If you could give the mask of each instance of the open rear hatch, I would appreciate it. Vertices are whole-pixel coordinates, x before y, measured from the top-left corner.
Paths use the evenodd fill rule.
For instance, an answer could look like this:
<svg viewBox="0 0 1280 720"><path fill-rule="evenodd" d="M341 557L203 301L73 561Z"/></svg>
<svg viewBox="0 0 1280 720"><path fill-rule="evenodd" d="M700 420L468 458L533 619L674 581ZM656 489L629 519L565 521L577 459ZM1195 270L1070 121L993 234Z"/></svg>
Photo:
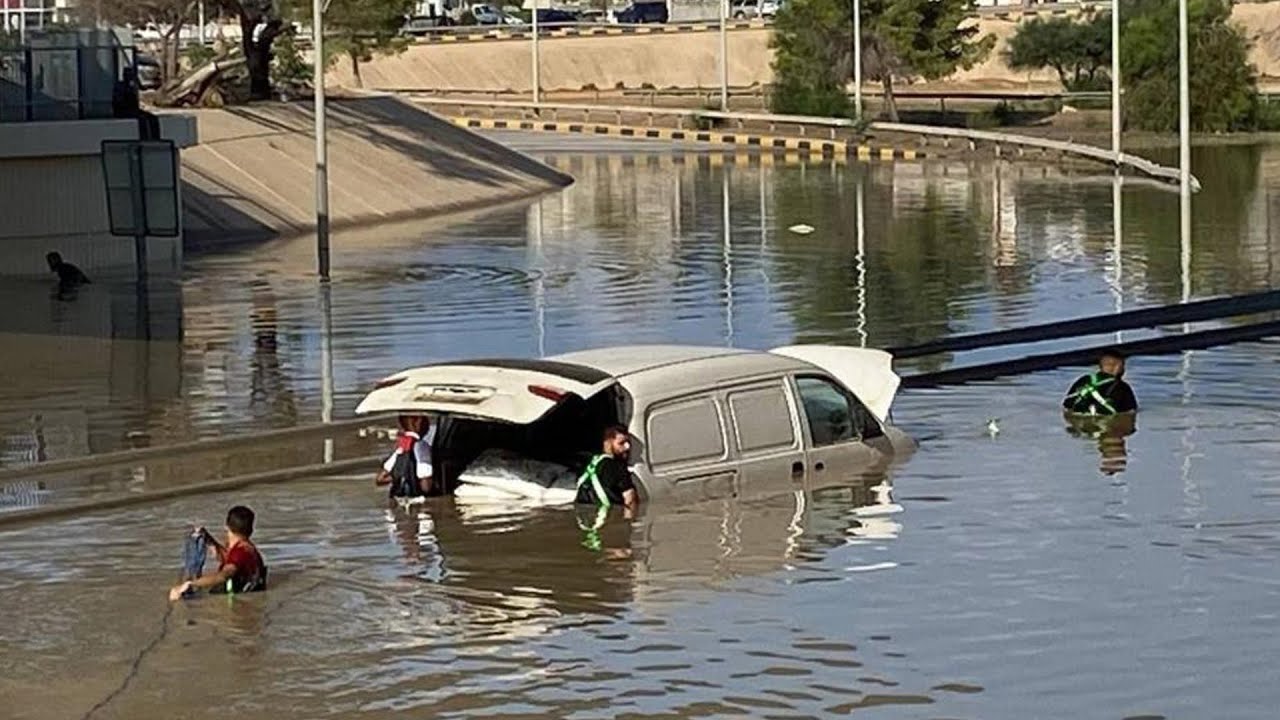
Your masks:
<svg viewBox="0 0 1280 720"><path fill-rule="evenodd" d="M613 385L615 378L594 368L556 361L495 359L491 360L473 360L408 369L383 379L357 406L356 414L385 413L442 413L508 423L527 424L535 422L570 396L588 399Z"/></svg>
<svg viewBox="0 0 1280 720"><path fill-rule="evenodd" d="M882 423L887 421L892 403L901 382L900 377L892 369L892 355L884 350L828 345L797 345L772 349L772 353L797 359L815 366L828 373L851 390L858 398Z"/></svg>

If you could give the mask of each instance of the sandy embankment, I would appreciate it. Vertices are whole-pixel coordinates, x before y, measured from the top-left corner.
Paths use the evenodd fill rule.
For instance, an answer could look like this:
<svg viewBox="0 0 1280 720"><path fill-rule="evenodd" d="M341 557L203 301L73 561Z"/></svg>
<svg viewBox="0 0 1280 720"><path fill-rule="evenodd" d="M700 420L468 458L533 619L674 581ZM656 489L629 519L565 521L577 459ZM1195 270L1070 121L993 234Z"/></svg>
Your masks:
<svg viewBox="0 0 1280 720"><path fill-rule="evenodd" d="M713 32L573 38L548 38L541 43L541 85L548 92L578 90L586 86L612 90L620 83L625 87L689 88L718 87L718 34ZM463 90L529 92L531 85L531 43L527 41L490 41L449 44L415 45L401 55L377 59L361 67L365 87L376 89ZM995 90L1044 92L1061 90L1053 71L1029 73L1011 71L1003 60L1008 41L1023 18L984 17L977 21L982 31L997 36L997 46L984 62L945 81L915 85L912 89ZM1250 56L1257 68L1264 88L1280 86L1280 2L1236 4L1232 15L1253 44ZM729 32L729 83L738 87L772 82L768 28ZM328 76L333 83L349 86L353 83L349 65L340 63Z"/></svg>
<svg viewBox="0 0 1280 720"><path fill-rule="evenodd" d="M523 155L456 126L428 112L391 97L369 97L331 102L329 113L330 213L334 229L364 227L504 202L536 194L571 183L571 178ZM314 231L314 164L313 117L310 103L298 102L197 111L201 144L183 152L184 198L187 243L198 247L236 241L303 235Z"/></svg>
<svg viewBox="0 0 1280 720"><path fill-rule="evenodd" d="M587 86L610 90L620 84L635 89L649 83L660 88L719 87L718 33L696 32L547 39L540 44L542 88L548 91L581 89ZM503 40L452 44L416 44L400 55L378 58L361 66L364 86L370 89L468 90L527 92L531 90L531 42ZM769 65L773 53L768 47L770 31L762 28L728 33L729 84L738 86L769 82L773 76ZM349 63L339 63L328 75L330 82L349 87L353 84Z"/></svg>

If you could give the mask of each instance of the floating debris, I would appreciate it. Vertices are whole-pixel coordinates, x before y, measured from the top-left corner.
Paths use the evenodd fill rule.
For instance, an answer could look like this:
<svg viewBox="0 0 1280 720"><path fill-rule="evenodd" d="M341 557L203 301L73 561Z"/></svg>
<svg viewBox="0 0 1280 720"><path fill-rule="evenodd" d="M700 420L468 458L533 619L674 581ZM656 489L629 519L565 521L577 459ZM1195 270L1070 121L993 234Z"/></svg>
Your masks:
<svg viewBox="0 0 1280 720"><path fill-rule="evenodd" d="M999 418L992 418L987 421L986 428L987 434L994 439L1001 431L998 424Z"/></svg>
<svg viewBox="0 0 1280 720"><path fill-rule="evenodd" d="M802 235L807 235L812 233L816 230L814 227L806 224L797 224L788 228L790 232Z"/></svg>

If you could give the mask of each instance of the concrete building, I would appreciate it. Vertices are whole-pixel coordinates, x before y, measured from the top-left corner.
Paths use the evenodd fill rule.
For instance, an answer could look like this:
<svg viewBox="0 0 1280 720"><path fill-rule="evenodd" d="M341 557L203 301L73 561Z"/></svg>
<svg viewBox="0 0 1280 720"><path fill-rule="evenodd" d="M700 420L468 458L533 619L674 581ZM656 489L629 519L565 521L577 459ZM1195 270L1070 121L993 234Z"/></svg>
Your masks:
<svg viewBox="0 0 1280 720"><path fill-rule="evenodd" d="M143 127L127 91L126 70L133 62L132 48L122 45L113 32L96 30L60 31L28 31L26 43L17 49L0 50L0 219L0 275L40 275L48 272L44 257L49 250L59 250L66 259L88 271L133 273L135 255L133 238L111 236L101 150L103 140L140 139ZM183 242L180 237L148 239L149 266L158 272L180 268ZM179 149L196 144L196 123L192 116L167 115L158 119L159 138L172 140Z"/></svg>
<svg viewBox="0 0 1280 720"><path fill-rule="evenodd" d="M0 0L0 32L6 31L22 37L28 31L39 31L55 24L69 22L74 0Z"/></svg>

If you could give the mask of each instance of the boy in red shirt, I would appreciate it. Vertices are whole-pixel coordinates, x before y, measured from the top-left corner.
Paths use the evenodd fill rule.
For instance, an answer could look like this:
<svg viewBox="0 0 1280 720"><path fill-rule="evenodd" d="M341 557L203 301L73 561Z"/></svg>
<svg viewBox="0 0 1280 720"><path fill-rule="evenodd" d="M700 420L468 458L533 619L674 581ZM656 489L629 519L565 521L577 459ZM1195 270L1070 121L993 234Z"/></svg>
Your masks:
<svg viewBox="0 0 1280 720"><path fill-rule="evenodd" d="M213 549L219 559L219 568L215 573L199 574L198 566L192 577L172 588L169 595L171 600L177 600L194 591L205 590L216 592L236 593L257 591L266 589L267 569L260 553L250 539L253 533L255 516L252 510L243 506L235 506L228 511L226 522L226 544L219 543L205 528L200 528L187 540L190 546L194 540L196 548L203 545Z"/></svg>

